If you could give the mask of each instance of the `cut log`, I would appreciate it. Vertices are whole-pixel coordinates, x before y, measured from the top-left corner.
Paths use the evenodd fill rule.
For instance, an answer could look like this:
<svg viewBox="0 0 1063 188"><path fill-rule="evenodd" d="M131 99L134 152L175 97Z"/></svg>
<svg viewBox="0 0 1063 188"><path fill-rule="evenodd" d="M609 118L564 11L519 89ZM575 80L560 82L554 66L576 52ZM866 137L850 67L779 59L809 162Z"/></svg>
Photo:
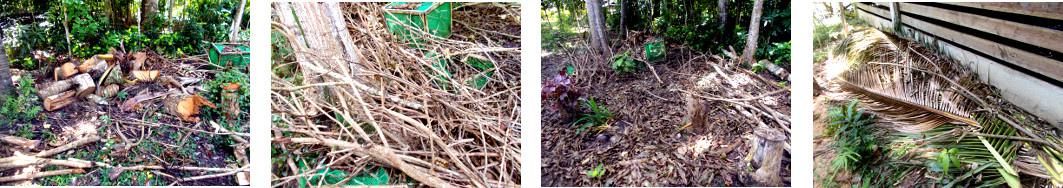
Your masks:
<svg viewBox="0 0 1063 188"><path fill-rule="evenodd" d="M789 81L789 73L783 68L776 65L770 61L766 60L761 60L760 62L764 67L766 69L771 73L777 77L781 79Z"/></svg>
<svg viewBox="0 0 1063 188"><path fill-rule="evenodd" d="M72 103L77 100L73 96L77 93L73 90L68 90L68 91L58 94L46 97L45 98L43 103L44 107L47 111L53 111L60 108Z"/></svg>
<svg viewBox="0 0 1063 188"><path fill-rule="evenodd" d="M130 72L136 79L138 81L145 81L150 82L154 80L159 77L159 71L155 70L147 71L138 70L134 70Z"/></svg>
<svg viewBox="0 0 1063 188"><path fill-rule="evenodd" d="M96 85L88 74L79 74L72 79L79 85L77 91L78 91L77 95L76 95L78 99L83 99L88 95L94 93L96 88Z"/></svg>
<svg viewBox="0 0 1063 188"><path fill-rule="evenodd" d="M65 79L77 73L78 73L78 71L75 64L71 62L68 62L55 69L55 80Z"/></svg>
<svg viewBox="0 0 1063 188"><path fill-rule="evenodd" d="M98 89L95 94L103 98L109 98L115 96L118 92L120 88L118 84L110 84L100 89Z"/></svg>
<svg viewBox="0 0 1063 188"><path fill-rule="evenodd" d="M122 69L121 71L121 66L111 66L111 68L106 71L100 79L98 84L96 85L104 85L113 83L117 84L121 84L125 82L123 78Z"/></svg>
<svg viewBox="0 0 1063 188"><path fill-rule="evenodd" d="M76 83L71 79L66 80L62 80L53 82L46 86L38 89L38 95L43 98L55 95L73 89Z"/></svg>
<svg viewBox="0 0 1063 188"><path fill-rule="evenodd" d="M207 106L213 108L217 108L217 107L198 95L175 94L168 96L164 103L164 109L170 114L179 117L182 121L195 122L199 121L199 117L191 117L198 114L200 106Z"/></svg>

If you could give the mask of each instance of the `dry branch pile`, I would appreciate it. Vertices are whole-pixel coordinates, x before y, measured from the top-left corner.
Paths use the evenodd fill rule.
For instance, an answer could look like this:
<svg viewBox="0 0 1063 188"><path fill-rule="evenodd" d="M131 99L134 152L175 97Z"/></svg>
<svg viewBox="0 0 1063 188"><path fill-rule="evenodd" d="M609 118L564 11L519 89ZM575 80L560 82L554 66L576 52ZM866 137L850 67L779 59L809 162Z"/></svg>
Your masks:
<svg viewBox="0 0 1063 188"><path fill-rule="evenodd" d="M292 3L273 3L274 22L272 32L279 33L289 41L295 61L276 64L274 68L293 67L298 78L283 77L275 71L272 76L273 158L281 163L273 167L273 185L278 186L295 186L299 179L320 176L316 171L324 169L338 169L351 172L351 176L358 175L363 169L384 167L391 170L392 177L410 178L424 185L435 187L473 186L478 187L520 187L520 54L519 41L515 47L506 47L490 41L512 41L519 33L519 21L503 19L490 23L473 22L468 25L454 24L455 29L468 27L469 32L457 32L449 39L424 35L425 44L416 49L392 35L385 24L382 3ZM519 18L520 6L512 4L484 3L470 3L454 9L455 15L465 12L502 12ZM510 34L470 28L500 23L517 26ZM484 71L463 62L472 57L495 65L489 70ZM482 89L464 84L480 75L487 75L487 83ZM433 65L445 58L453 60L443 70ZM468 42L458 38L485 39L489 42ZM394 178L388 184L405 184L406 180ZM459 16L455 16L455 22L472 22ZM350 177L339 177L348 181Z"/></svg>

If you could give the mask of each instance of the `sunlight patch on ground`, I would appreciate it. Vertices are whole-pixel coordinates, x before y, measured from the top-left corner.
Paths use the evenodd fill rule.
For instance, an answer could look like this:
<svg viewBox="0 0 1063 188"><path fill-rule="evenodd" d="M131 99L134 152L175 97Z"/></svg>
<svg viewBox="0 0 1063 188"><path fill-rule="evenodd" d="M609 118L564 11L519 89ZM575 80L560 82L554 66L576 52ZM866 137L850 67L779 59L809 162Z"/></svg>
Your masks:
<svg viewBox="0 0 1063 188"><path fill-rule="evenodd" d="M715 137L712 135L705 135L703 136L697 136L692 142L685 145L677 148L677 152L684 155L689 153L695 158L699 156L703 153L720 147L715 142Z"/></svg>

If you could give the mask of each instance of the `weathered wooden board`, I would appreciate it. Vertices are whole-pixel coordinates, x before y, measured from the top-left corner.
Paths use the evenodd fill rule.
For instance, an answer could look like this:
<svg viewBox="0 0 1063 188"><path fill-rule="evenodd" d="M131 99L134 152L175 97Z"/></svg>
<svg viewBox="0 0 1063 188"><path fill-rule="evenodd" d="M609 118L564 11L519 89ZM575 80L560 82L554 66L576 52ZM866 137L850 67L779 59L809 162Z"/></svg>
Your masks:
<svg viewBox="0 0 1063 188"><path fill-rule="evenodd" d="M968 47L1011 63L1032 71L1039 73L1053 79L1063 81L1063 62L1058 61L1043 56L1002 44L946 28L907 16L902 16L901 20L906 24L932 34Z"/></svg>
<svg viewBox="0 0 1063 188"><path fill-rule="evenodd" d="M1057 2L944 2L945 4L949 4L990 10L1035 16L1056 19L1063 20L1063 3Z"/></svg>
<svg viewBox="0 0 1063 188"><path fill-rule="evenodd" d="M1031 25L988 17L962 12L922 5L909 3L903 3L899 6L901 11L916 14L948 22L993 34L1060 52L1063 52L1063 31L1048 29L1048 28ZM1063 12L1063 8L1057 11Z"/></svg>

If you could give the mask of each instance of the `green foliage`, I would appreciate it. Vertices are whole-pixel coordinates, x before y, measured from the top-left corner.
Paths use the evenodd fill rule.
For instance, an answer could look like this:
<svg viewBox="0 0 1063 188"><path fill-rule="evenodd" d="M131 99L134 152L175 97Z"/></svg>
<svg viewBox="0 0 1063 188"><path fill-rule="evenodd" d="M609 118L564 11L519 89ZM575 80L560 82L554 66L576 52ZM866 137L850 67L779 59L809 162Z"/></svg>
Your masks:
<svg viewBox="0 0 1063 188"><path fill-rule="evenodd" d="M865 175L871 173L880 173L872 171L870 167L878 162L882 152L879 146L880 138L876 133L876 129L871 122L875 117L871 115L864 116L863 109L858 110L857 101L855 99L846 105L833 107L829 109L828 116L831 122L827 125L826 134L834 134L835 141L831 146L835 148L835 152L838 157L831 161L833 174L837 174L841 170L853 171L857 174ZM833 182L834 175L831 175L829 182Z"/></svg>
<svg viewBox="0 0 1063 188"><path fill-rule="evenodd" d="M342 183L347 177L351 176L348 172L340 170L328 169L319 169L308 180L304 177L299 179L299 187L307 187L310 185L315 185L311 187L323 185L332 185ZM372 173L364 174L353 177L343 185L357 186L374 185L387 185L390 178L385 170L381 168Z"/></svg>
<svg viewBox="0 0 1063 188"><path fill-rule="evenodd" d="M16 93L4 99L3 104L0 108L0 116L5 117L0 119L0 124L12 124L31 120L40 116L43 109L40 104L40 98L36 95L37 91L33 86L34 82L31 78L22 77L18 80L19 82Z"/></svg>
<svg viewBox="0 0 1063 188"><path fill-rule="evenodd" d="M589 128L598 130L603 129L607 127L609 119L613 118L614 116L606 107L600 106L597 104L593 97L590 97L589 99L579 101L587 108L590 109L591 113L583 113L579 115L579 117L573 124L580 127L577 130L577 134Z"/></svg>
<svg viewBox="0 0 1063 188"><path fill-rule="evenodd" d="M614 62L611 67L618 73L624 72L625 73L636 72L641 69L644 64L641 62L630 57L630 55L633 53L629 51L624 53L616 55L611 57L611 61L615 61Z"/></svg>
<svg viewBox="0 0 1063 188"><path fill-rule="evenodd" d="M776 65L784 67L791 62L791 41L787 41L783 42L772 43L769 45L758 46L757 57L761 57L764 59L768 59L772 61Z"/></svg>
<svg viewBox="0 0 1063 188"><path fill-rule="evenodd" d="M600 163L597 167L592 170L588 171L587 170L587 175L591 178L597 178L602 177L602 176L606 171L607 170L603 169L604 165L604 163Z"/></svg>
<svg viewBox="0 0 1063 188"><path fill-rule="evenodd" d="M52 59L35 59L30 65L26 58L36 58L37 51L42 51L46 54L65 55L69 51L74 58L85 58L95 54L107 53L111 48L118 50L124 49L128 52L140 50L153 50L160 54L171 56L190 55L205 53L205 44L201 41L227 41L232 17L231 13L237 6L240 0L192 0L182 3L175 3L173 7L166 7L168 3L159 3L158 13L138 25L135 20L129 21L112 20L127 17L136 17L140 10L129 6L113 6L108 3L127 4L136 3L128 0L112 2L75 0L32 2L34 8L28 12L34 19L13 22L12 27L0 26L5 28L5 33L15 38L3 45L10 47L9 56L13 59L21 59L13 63L15 68L32 69L36 67L42 67L47 63L59 63ZM248 24L250 6L245 6L244 24ZM172 12L168 18L165 11L176 9L182 10ZM68 35L70 40L68 46L67 39Z"/></svg>
<svg viewBox="0 0 1063 188"><path fill-rule="evenodd" d="M248 111L250 107L249 86L249 78L247 74L243 73L236 69L232 69L225 72L219 73L214 76L214 79L209 81L203 85L206 91L201 93L203 97L219 108L202 108L203 116L207 119L223 119L224 114L228 113L226 110L230 104L222 102L229 100L229 96L224 95L224 93L235 93L232 97L236 99L236 104L241 111L238 116L234 117L238 122L246 121L248 117ZM231 83L235 83L241 85L236 91L227 91L223 88ZM248 130L231 130L239 132L245 132Z"/></svg>
<svg viewBox="0 0 1063 188"><path fill-rule="evenodd" d="M813 20L817 23L814 24L813 35L813 47L817 49L823 48L833 41L841 38L842 25L840 23L838 24L823 25L818 23L818 20Z"/></svg>

